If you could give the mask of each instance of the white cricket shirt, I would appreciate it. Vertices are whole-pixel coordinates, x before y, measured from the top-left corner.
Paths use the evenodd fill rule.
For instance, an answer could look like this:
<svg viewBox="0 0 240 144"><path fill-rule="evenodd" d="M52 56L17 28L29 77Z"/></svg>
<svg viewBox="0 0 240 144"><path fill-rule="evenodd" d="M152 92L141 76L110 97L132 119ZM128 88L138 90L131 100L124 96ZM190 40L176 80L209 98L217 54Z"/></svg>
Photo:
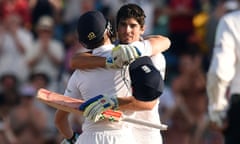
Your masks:
<svg viewBox="0 0 240 144"><path fill-rule="evenodd" d="M106 95L129 96L131 96L131 92L124 83L123 78L121 74L121 69L114 69L96 68L98 69L84 70L75 70L68 82L67 88L65 91L64 95L85 100L89 100L88 99L96 96L101 94ZM109 122L108 120L104 121L100 121L95 123L86 119L83 124L83 131L101 131L106 130L121 129L125 126L127 126L128 125L123 123L125 122ZM111 51L114 46L115 45L105 45L100 47L93 50L93 55L107 57L111 56ZM150 44L148 43L150 42L143 41L139 43L138 44L138 48L141 52L142 54L151 55L152 53L152 47L150 46L145 46Z"/></svg>
<svg viewBox="0 0 240 144"><path fill-rule="evenodd" d="M222 17L219 22L217 29L215 40L215 45L211 62L207 77L207 91L211 106L214 105L215 109L223 109L227 106L226 93L228 86L231 94L235 93L240 95L240 87L239 89L240 83L240 36L239 38L240 30L240 26L239 22L240 16L240 11L234 11L236 12L229 13Z"/></svg>

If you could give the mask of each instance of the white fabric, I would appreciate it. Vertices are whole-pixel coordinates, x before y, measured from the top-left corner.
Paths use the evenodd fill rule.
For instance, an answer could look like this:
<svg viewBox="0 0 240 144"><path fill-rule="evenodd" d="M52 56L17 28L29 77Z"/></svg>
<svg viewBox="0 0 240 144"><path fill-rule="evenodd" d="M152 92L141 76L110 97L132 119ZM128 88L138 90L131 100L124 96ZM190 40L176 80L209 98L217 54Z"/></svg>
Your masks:
<svg viewBox="0 0 240 144"><path fill-rule="evenodd" d="M211 73L208 73L207 78L207 91L209 100L209 104L208 109L210 112L210 114L214 112L212 111L222 111L226 109L228 105L227 97L226 96L227 86L227 82L223 81L222 81L215 75Z"/></svg>
<svg viewBox="0 0 240 144"><path fill-rule="evenodd" d="M25 81L26 80L29 73L29 71L26 60L26 54L21 54L18 49L15 43L13 38L10 34L6 33L3 33L2 37L1 35L2 46L0 49L0 76L6 73L11 73L16 74L16 75L21 81ZM29 32L24 29L19 29L17 32L17 37L23 46L23 49L24 47L26 53L32 48L33 42L33 37L30 32Z"/></svg>
<svg viewBox="0 0 240 144"><path fill-rule="evenodd" d="M149 41L148 40L144 40L142 41L137 41L130 44L131 45L132 45L138 48L142 55L143 56L151 56L152 54L152 47Z"/></svg>
<svg viewBox="0 0 240 144"><path fill-rule="evenodd" d="M78 140L77 140L76 144L137 144L134 140L133 138L131 129L127 129L129 130L121 130L119 133L119 130L115 130L103 131L95 132L97 131L91 132L92 131L85 132L79 136Z"/></svg>
<svg viewBox="0 0 240 144"><path fill-rule="evenodd" d="M171 87L169 87L165 86L164 89L164 90L160 98L160 102L161 102L159 106L160 110L163 108L165 108L170 109L174 107L176 103L175 100L175 98L172 91Z"/></svg>
<svg viewBox="0 0 240 144"><path fill-rule="evenodd" d="M236 93L240 94L240 87L239 89L240 81L240 37L239 39L240 27L239 23L240 15L240 11L234 11L236 12L229 13L222 17L219 22L217 29L215 40L215 45L212 59L208 73L207 78L207 92L209 99L209 106L213 105L212 106L211 110L225 110L228 106L226 98L226 93L229 86L229 90L230 94Z"/></svg>

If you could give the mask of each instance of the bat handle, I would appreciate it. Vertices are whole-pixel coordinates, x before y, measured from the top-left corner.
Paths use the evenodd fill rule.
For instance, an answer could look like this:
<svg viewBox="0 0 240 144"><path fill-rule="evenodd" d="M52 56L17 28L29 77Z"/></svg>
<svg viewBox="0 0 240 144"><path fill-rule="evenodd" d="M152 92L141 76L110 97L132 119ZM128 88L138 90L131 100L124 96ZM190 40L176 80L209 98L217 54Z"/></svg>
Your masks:
<svg viewBox="0 0 240 144"><path fill-rule="evenodd" d="M122 120L123 121L136 124L143 125L149 127L158 129L163 130L167 130L167 128L168 126L164 124L159 124L148 122L143 120L135 119L128 117L123 117Z"/></svg>

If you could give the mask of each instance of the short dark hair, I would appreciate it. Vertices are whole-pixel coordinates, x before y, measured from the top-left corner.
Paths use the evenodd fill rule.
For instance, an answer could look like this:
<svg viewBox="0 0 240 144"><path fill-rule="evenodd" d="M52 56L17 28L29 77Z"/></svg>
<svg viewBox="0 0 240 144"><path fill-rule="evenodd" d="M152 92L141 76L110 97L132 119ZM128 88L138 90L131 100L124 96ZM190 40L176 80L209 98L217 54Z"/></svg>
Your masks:
<svg viewBox="0 0 240 144"><path fill-rule="evenodd" d="M120 21L123 20L130 18L133 18L139 23L141 27L143 27L145 23L145 20L146 16L143 9L139 6L138 5L129 3L130 4L126 4L121 7L117 13L116 24L118 28L118 26Z"/></svg>

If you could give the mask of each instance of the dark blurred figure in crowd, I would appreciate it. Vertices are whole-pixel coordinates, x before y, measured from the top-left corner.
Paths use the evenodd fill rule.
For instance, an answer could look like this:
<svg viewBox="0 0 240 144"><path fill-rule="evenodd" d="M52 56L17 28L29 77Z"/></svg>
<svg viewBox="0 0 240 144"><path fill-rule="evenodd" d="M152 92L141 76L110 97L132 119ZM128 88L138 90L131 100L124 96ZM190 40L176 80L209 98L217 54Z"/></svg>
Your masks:
<svg viewBox="0 0 240 144"><path fill-rule="evenodd" d="M19 81L15 75L7 74L0 76L0 96L1 102L0 100L1 106L1 112L6 113L6 115L9 111L11 109L19 103Z"/></svg>
<svg viewBox="0 0 240 144"><path fill-rule="evenodd" d="M9 113L18 105L20 101L19 90L19 81L15 75L7 74L6 75L2 75L0 78L0 139L6 144L11 144L17 142L17 139L13 133L13 132L10 126L9 119Z"/></svg>

